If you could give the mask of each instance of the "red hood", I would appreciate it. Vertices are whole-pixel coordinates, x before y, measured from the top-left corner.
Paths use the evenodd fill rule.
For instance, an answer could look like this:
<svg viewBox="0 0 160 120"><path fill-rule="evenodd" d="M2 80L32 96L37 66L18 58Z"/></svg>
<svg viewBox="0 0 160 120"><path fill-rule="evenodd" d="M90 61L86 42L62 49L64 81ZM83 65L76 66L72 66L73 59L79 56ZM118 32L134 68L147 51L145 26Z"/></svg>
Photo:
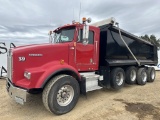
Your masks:
<svg viewBox="0 0 160 120"><path fill-rule="evenodd" d="M16 77L16 80L19 80L24 78L24 71L27 69L35 67L40 67L47 63L55 61L59 61L63 59L66 62L64 63L68 63L68 44L66 43L61 44L61 43L59 44L45 44L33 45L23 46L12 49L13 55L13 73L14 71L13 78L12 77L14 83ZM25 61L20 61L20 57L24 57L25 59Z"/></svg>

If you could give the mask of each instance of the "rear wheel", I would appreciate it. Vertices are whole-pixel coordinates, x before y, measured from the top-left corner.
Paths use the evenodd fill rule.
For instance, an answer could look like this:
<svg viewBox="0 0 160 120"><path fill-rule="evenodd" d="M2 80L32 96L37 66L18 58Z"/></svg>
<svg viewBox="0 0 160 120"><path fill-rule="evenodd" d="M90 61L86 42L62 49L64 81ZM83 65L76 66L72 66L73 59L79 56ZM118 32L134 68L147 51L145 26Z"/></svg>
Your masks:
<svg viewBox="0 0 160 120"><path fill-rule="evenodd" d="M156 73L154 68L152 67L148 67L147 72L147 82L153 82L155 79Z"/></svg>
<svg viewBox="0 0 160 120"><path fill-rule="evenodd" d="M124 86L125 74L124 70L122 68L118 67L119 68L114 68L111 72L111 86L112 88L117 90L122 88Z"/></svg>
<svg viewBox="0 0 160 120"><path fill-rule="evenodd" d="M145 68L139 68L137 74L137 84L141 85L145 85L147 81L147 73Z"/></svg>
<svg viewBox="0 0 160 120"><path fill-rule="evenodd" d="M136 83L137 73L137 68L133 66L129 67L126 69L126 83L129 84L135 84Z"/></svg>
<svg viewBox="0 0 160 120"><path fill-rule="evenodd" d="M44 105L46 108L46 109L55 114L62 115L60 114L64 114L72 110L75 106L78 100L80 91L79 89L79 85L76 79L71 76L67 75L59 75L51 80L44 89L42 97Z"/></svg>

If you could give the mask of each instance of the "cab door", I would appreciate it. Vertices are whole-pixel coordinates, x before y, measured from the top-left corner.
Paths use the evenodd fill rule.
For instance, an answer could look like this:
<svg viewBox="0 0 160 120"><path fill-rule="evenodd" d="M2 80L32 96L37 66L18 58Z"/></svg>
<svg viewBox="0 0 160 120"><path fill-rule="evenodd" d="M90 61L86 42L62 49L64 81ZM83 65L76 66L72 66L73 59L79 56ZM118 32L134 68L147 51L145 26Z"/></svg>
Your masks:
<svg viewBox="0 0 160 120"><path fill-rule="evenodd" d="M79 31L79 37L80 37L78 41L77 39L76 50L76 64L78 71L91 71L95 69L95 52L94 48L95 49L94 45L95 37L95 33L94 29L89 28L89 34L88 43L86 44L83 43L82 36L83 36L82 27Z"/></svg>

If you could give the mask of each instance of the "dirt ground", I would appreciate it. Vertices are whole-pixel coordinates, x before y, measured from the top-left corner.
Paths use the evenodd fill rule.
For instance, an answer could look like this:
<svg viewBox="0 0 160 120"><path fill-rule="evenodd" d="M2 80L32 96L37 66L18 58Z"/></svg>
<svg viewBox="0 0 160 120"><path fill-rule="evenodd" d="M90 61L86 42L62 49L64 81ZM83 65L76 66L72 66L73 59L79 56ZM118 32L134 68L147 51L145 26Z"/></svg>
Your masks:
<svg viewBox="0 0 160 120"><path fill-rule="evenodd" d="M156 79L154 83L148 83L144 86L134 85L127 85L122 89L118 91L103 89L87 93L87 97L81 95L77 104L75 108L70 112L64 115L58 116L52 114L45 109L42 102L41 95L42 94L36 95L28 95L28 102L24 105L23 106L18 104L11 100L6 91L5 86L5 80L0 79L0 120L55 120L160 120L160 72L157 72L157 74Z"/></svg>

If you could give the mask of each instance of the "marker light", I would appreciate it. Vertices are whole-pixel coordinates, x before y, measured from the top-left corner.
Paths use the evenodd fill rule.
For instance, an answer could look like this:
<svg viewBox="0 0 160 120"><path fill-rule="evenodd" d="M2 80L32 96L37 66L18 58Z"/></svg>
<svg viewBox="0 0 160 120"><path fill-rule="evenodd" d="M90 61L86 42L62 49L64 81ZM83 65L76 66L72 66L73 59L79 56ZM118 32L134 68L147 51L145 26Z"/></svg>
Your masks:
<svg viewBox="0 0 160 120"><path fill-rule="evenodd" d="M64 60L60 60L60 64L64 65L62 64L64 64Z"/></svg>
<svg viewBox="0 0 160 120"><path fill-rule="evenodd" d="M82 19L83 22L86 22L86 18L84 16Z"/></svg>

